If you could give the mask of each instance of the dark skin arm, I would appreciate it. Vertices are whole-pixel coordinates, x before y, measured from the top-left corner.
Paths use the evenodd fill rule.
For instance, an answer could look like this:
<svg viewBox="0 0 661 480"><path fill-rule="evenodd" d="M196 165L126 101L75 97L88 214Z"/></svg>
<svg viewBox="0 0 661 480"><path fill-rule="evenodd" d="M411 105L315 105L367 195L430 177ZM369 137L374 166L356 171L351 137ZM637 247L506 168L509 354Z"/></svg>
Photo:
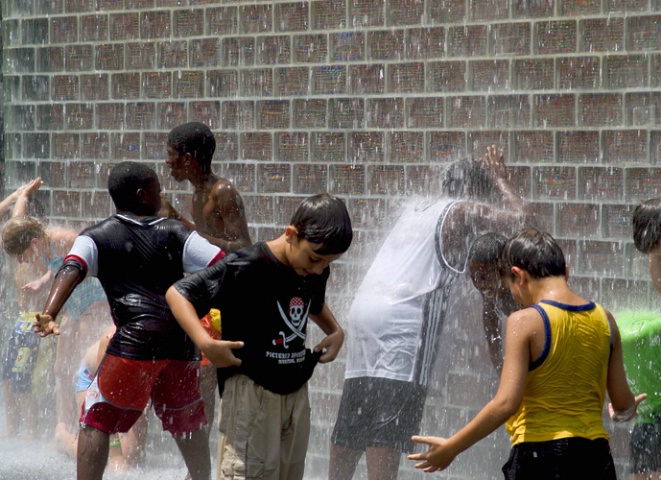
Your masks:
<svg viewBox="0 0 661 480"><path fill-rule="evenodd" d="M78 284L84 280L85 276L85 272L78 268L71 266L65 266L57 273L49 294L44 308L41 314L36 315L36 321L33 325L34 332L39 333L42 338L51 334L60 335L60 330L55 320L60 311Z"/></svg>

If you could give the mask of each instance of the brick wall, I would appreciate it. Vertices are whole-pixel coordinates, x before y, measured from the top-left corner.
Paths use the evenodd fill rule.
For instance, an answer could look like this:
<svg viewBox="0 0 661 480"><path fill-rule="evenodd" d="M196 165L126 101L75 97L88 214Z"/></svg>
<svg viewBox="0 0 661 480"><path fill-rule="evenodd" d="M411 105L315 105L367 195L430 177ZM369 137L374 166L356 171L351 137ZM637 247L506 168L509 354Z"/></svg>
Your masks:
<svg viewBox="0 0 661 480"><path fill-rule="evenodd" d="M637 201L661 194L661 80L661 1L657 0L433 0L319 0L295 1L161 0L2 0L6 145L6 189L41 174L46 183L40 195L53 220L81 226L113 213L104 183L110 165L125 159L146 161L162 173L167 130L184 121L206 121L218 136L217 169L233 180L244 196L254 239L266 239L277 233L301 197L324 189L348 199L357 230L356 245L335 270L330 305L343 317L360 268L373 252L379 238L378 225L389 220L398 197L432 190L437 166L461 155L479 155L489 143L504 146L512 179L537 213L537 223L560 238L570 261L574 287L586 296L600 298L611 310L655 303L643 258L631 245L630 214ZM493 394L493 383L469 400L458 398L462 382L479 374L491 378L478 329L466 339L462 322L445 336L461 342L439 376L457 389L439 388L431 395L425 422L427 431L446 435ZM311 475L325 476L328 428L333 423L343 371L342 361L321 368L314 380L315 436L310 455ZM447 478L488 478L503 461L500 442L485 441L489 473L471 471L471 461L450 471ZM184 211L191 197L187 186L173 183L166 175L162 179L167 192ZM625 428L613 438L620 465L625 462ZM418 478L406 465L402 476Z"/></svg>

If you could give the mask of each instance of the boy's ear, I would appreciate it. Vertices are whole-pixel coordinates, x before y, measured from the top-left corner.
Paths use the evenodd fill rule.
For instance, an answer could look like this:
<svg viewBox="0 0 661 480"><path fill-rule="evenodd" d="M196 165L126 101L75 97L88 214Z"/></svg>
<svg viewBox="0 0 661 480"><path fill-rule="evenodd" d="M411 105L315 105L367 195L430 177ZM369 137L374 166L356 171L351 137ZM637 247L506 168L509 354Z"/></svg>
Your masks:
<svg viewBox="0 0 661 480"><path fill-rule="evenodd" d="M190 165L191 161L192 163L193 158L192 154L189 152L188 152L183 155L183 161L185 165Z"/></svg>
<svg viewBox="0 0 661 480"><path fill-rule="evenodd" d="M285 232L285 240L289 243L291 244L294 240L298 238L298 232L295 226L290 225L286 227Z"/></svg>
<svg viewBox="0 0 661 480"><path fill-rule="evenodd" d="M514 282L518 284L526 280L527 279L526 274L527 276L527 272L519 267L513 266L512 265L511 270L512 274L514 278Z"/></svg>

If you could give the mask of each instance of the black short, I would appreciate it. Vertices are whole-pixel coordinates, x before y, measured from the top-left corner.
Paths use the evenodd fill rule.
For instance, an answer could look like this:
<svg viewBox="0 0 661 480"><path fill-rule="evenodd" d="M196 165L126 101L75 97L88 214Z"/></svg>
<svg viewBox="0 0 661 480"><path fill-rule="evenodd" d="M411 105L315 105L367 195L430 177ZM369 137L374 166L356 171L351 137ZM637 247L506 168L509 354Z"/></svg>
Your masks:
<svg viewBox="0 0 661 480"><path fill-rule="evenodd" d="M543 442L525 442L512 447L509 459L502 469L506 480L527 480L531 479L540 480L616 480L615 468L608 441L604 438L592 440L576 437Z"/></svg>
<svg viewBox="0 0 661 480"><path fill-rule="evenodd" d="M339 411L332 437L332 443L354 450L363 451L368 447L390 448L408 453L413 451L413 442L409 439L413 435L418 434L426 397L426 388L414 383L375 377L360 377L345 380Z"/></svg>
<svg viewBox="0 0 661 480"><path fill-rule="evenodd" d="M661 471L661 417L656 417L654 424L643 423L635 424L630 441L630 447L629 474L638 474L648 472L656 472Z"/></svg>

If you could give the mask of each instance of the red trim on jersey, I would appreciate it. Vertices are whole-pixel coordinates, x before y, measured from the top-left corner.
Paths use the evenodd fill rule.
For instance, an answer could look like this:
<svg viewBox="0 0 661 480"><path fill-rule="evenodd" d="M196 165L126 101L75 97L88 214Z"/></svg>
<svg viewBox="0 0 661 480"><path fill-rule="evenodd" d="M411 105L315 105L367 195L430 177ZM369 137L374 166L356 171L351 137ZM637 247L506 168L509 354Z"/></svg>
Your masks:
<svg viewBox="0 0 661 480"><path fill-rule="evenodd" d="M63 264L71 260L75 261L81 264L81 268L82 267L85 274L89 273L88 272L88 266L85 260L77 255L73 254L68 254L63 260Z"/></svg>
<svg viewBox="0 0 661 480"><path fill-rule="evenodd" d="M226 253L222 250L220 250L216 256L208 263L208 267L213 265L219 261L226 256Z"/></svg>

